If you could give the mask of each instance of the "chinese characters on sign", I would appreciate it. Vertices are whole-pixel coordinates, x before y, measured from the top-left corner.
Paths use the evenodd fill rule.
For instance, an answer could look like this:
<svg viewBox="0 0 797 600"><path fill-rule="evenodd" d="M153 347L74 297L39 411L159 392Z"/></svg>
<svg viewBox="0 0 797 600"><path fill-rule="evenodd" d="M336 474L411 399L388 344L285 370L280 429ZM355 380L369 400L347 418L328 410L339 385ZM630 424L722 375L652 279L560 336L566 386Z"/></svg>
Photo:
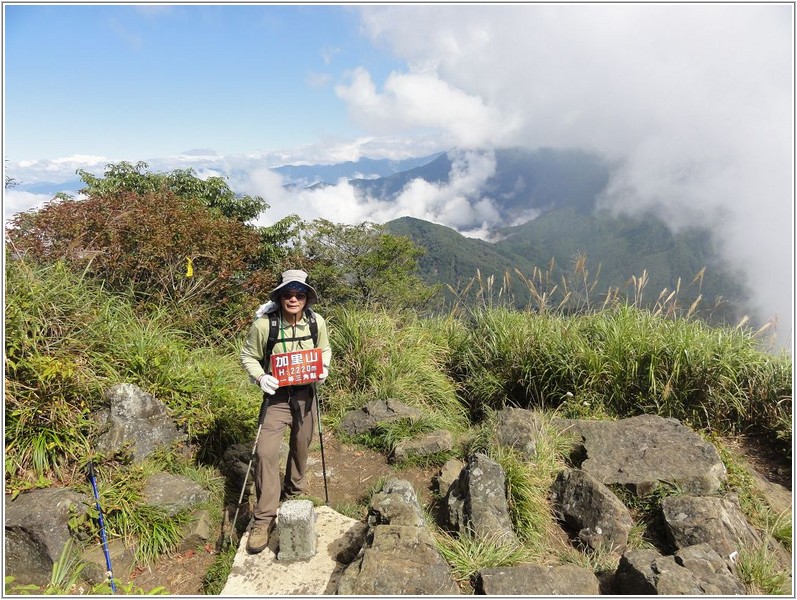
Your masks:
<svg viewBox="0 0 797 600"><path fill-rule="evenodd" d="M322 352L320 347L279 354L272 354L270 359L272 375L278 379L280 386L311 384L317 380L323 369Z"/></svg>

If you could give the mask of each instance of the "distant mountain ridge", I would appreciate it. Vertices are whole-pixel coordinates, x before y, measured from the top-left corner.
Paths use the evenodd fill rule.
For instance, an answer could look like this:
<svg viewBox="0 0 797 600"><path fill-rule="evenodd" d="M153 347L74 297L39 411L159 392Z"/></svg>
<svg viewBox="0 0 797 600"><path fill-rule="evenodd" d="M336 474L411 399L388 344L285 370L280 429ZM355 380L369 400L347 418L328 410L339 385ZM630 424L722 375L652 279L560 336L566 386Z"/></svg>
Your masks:
<svg viewBox="0 0 797 600"><path fill-rule="evenodd" d="M333 185L337 184L340 179L371 179L388 177L397 173L409 171L434 160L438 157L439 153L428 156L396 160L388 159L374 159L363 157L358 160L332 164L298 165L285 165L271 169L281 174L287 179L291 186L310 187L320 184Z"/></svg>

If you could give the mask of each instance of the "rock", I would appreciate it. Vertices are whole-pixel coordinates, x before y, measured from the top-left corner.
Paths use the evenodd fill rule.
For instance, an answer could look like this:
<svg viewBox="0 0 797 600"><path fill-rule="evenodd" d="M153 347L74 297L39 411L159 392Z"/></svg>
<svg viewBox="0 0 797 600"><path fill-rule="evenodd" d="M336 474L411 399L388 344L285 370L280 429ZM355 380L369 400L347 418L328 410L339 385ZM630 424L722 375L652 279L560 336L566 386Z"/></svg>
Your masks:
<svg viewBox="0 0 797 600"><path fill-rule="evenodd" d="M687 569L677 564L673 556L663 556L653 549L639 549L626 552L621 558L618 567L615 580L619 593L625 595L700 595L701 591L693 574Z"/></svg>
<svg viewBox="0 0 797 600"><path fill-rule="evenodd" d="M438 493L443 497L447 496L451 487L458 479L462 470L465 466L465 462L456 458L452 458L445 463L441 469L439 474L435 477Z"/></svg>
<svg viewBox="0 0 797 600"><path fill-rule="evenodd" d="M517 450L525 459L532 460L536 455L536 445L541 431L542 423L537 413L526 409L510 407L498 412L496 424L496 440L499 444Z"/></svg>
<svg viewBox="0 0 797 600"><path fill-rule="evenodd" d="M372 545L365 549L361 557L348 567L341 578L336 593L340 595L454 595L460 592L451 576L446 562L438 552L433 536L426 528L395 525L380 525L374 529Z"/></svg>
<svg viewBox="0 0 797 600"><path fill-rule="evenodd" d="M697 495L716 494L725 478L726 470L715 447L675 419L661 417L654 415L642 415L616 421L559 421L583 439L575 454L585 457L579 467L605 485L620 484L639 496L648 495L661 481L676 486L685 492Z"/></svg>
<svg viewBox="0 0 797 600"><path fill-rule="evenodd" d="M373 496L370 503L367 520L370 528L385 524L401 525L415 527L423 527L425 523L424 515L413 487L407 480L391 479L383 487L382 491Z"/></svg>
<svg viewBox="0 0 797 600"><path fill-rule="evenodd" d="M193 481L185 477L164 472L159 472L149 477L143 491L143 499L145 503L164 509L172 517L181 511L190 509L205 501L209 498L209 492Z"/></svg>
<svg viewBox="0 0 797 600"><path fill-rule="evenodd" d="M743 549L755 549L765 545L782 566L791 565L789 555L774 539L759 532L748 523L736 501L731 497L726 498L689 496L671 496L662 499L662 512L668 537L675 547L679 549L705 543L715 550L731 568L733 568L735 553Z"/></svg>
<svg viewBox="0 0 797 600"><path fill-rule="evenodd" d="M568 564L554 566L526 564L512 567L497 567L482 569L477 576L475 586L475 594L510 596L518 595L531 596L561 595L566 596L599 594L599 581L591 570Z"/></svg>
<svg viewBox="0 0 797 600"><path fill-rule="evenodd" d="M744 586L731 571L720 555L707 544L698 544L678 550L674 556L676 563L688 569L697 579L705 594L718 595L741 595L745 594Z"/></svg>
<svg viewBox="0 0 797 600"><path fill-rule="evenodd" d="M446 501L448 523L451 528L462 533L469 529L477 536L490 538L511 544L518 543L513 529L506 499L505 474L502 467L484 454L477 453L470 456L455 485L452 486Z"/></svg>
<svg viewBox="0 0 797 600"><path fill-rule="evenodd" d="M396 400L375 400L365 405L362 409L351 411L344 416L340 427L343 432L350 436L356 436L368 432L375 428L381 423L386 423L405 418L412 420L418 420L422 415L421 411L413 407L408 406Z"/></svg>
<svg viewBox="0 0 797 600"><path fill-rule="evenodd" d="M453 438L451 433L447 430L437 430L424 435L416 439L411 439L403 440L396 445L391 456L391 461L397 463L402 462L412 457L423 457L449 451L453 448Z"/></svg>
<svg viewBox="0 0 797 600"><path fill-rule="evenodd" d="M186 525L182 533L182 538L177 549L178 552L183 552L203 546L210 540L212 533L212 520L208 510L203 509L193 514L191 519Z"/></svg>
<svg viewBox="0 0 797 600"><path fill-rule="evenodd" d="M221 467L226 478L230 488L236 491L236 501L246 476L247 468L252 455L253 442L248 443L238 443L230 446L224 451ZM245 490L245 499L250 491ZM253 481L251 472L249 482Z"/></svg>
<svg viewBox="0 0 797 600"><path fill-rule="evenodd" d="M281 561L307 560L313 557L317 551L315 526L316 516L312 502L308 500L287 500L279 508L277 522L279 541L279 551L277 558Z"/></svg>
<svg viewBox="0 0 797 600"><path fill-rule="evenodd" d="M629 595L731 595L744 593L744 588L738 580L724 565L720 556L706 545L686 549L674 556L663 556L653 549L632 550L625 553L619 563L615 580L620 594Z"/></svg>
<svg viewBox="0 0 797 600"><path fill-rule="evenodd" d="M98 450L108 453L117 453L129 448L134 462L139 462L157 449L171 446L175 442L185 440L187 435L180 432L171 419L165 406L162 402L133 384L122 383L114 386L105 394L110 403L110 408L101 412L100 419L104 424L106 429L98 438Z"/></svg>
<svg viewBox="0 0 797 600"><path fill-rule="evenodd" d="M120 582L126 582L130 580L135 564L135 554L133 549L127 547L121 539L108 540L108 551L115 581ZM83 552L82 558L86 563L82 575L92 586L107 581L107 566L104 549L101 542L92 545Z"/></svg>
<svg viewBox="0 0 797 600"><path fill-rule="evenodd" d="M552 505L557 516L578 532L579 538L591 549L623 552L626 547L629 533L634 524L629 511L610 489L582 470L570 469L559 473L552 487Z"/></svg>
<svg viewBox="0 0 797 600"><path fill-rule="evenodd" d="M339 581L336 593L340 595L410 595L431 594L447 595L458 594L459 590L449 571L448 565L439 553L434 538L427 528L414 489L407 481L394 479L387 482L381 492L372 498L368 519L369 527L362 550L344 572Z"/></svg>
<svg viewBox="0 0 797 600"><path fill-rule="evenodd" d="M93 497L87 497L65 488L50 488L22 493L11 501L9 495L5 496L5 574L15 577L15 584L30 584L43 585L50 581L53 563L59 559L63 549L70 537L68 522L71 516L85 514L87 510L86 503L93 502Z"/></svg>

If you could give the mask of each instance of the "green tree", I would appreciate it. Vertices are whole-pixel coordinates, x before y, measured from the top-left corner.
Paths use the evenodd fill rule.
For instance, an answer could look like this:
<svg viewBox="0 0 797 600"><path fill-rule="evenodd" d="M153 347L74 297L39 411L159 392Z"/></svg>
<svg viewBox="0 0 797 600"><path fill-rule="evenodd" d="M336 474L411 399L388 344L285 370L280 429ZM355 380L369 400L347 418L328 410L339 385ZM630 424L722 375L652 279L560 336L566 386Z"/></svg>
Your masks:
<svg viewBox="0 0 797 600"><path fill-rule="evenodd" d="M311 222L303 246L306 257L311 264L311 275L325 301L392 308L428 308L428 303L437 292L437 288L426 285L417 274L418 259L425 252L408 238L385 233L383 226L368 222L357 225L338 224L322 219Z"/></svg>
<svg viewBox="0 0 797 600"><path fill-rule="evenodd" d="M151 192L170 192L181 198L194 198L206 205L210 210L220 215L243 222L253 219L270 207L261 196L235 195L222 177L211 177L204 180L197 177L193 169L178 169L168 173L154 173L146 172L148 165L144 162L131 163L124 161L116 164L108 164L103 177L97 177L82 169L77 171L86 186L79 191L86 195L102 195L124 191L134 192L140 194Z"/></svg>

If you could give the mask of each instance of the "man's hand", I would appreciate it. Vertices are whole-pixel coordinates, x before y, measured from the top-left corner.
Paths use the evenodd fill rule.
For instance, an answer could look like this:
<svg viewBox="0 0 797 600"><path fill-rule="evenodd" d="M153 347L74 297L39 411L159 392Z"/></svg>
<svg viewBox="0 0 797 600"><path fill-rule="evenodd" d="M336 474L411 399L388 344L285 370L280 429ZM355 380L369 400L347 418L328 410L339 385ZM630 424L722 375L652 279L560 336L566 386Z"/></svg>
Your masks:
<svg viewBox="0 0 797 600"><path fill-rule="evenodd" d="M323 367L322 373L318 375L318 379L317 381L319 384L324 383L328 375L328 371L326 367Z"/></svg>
<svg viewBox="0 0 797 600"><path fill-rule="evenodd" d="M259 380L259 384L261 388L265 393L270 395L274 395L279 386L279 381L274 377L268 374L264 374Z"/></svg>

